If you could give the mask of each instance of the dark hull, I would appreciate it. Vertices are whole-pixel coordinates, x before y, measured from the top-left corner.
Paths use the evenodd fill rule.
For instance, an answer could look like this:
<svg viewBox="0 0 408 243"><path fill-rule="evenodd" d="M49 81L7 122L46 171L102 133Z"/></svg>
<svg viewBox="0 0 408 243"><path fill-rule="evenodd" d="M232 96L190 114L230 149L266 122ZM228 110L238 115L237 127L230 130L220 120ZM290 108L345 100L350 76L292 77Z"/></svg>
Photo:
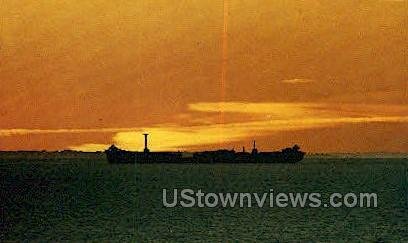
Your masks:
<svg viewBox="0 0 408 243"><path fill-rule="evenodd" d="M203 163L207 164L220 163L295 163L301 161L306 153L299 151L295 151L263 152L254 154L248 153L237 153L234 151L230 151L224 150L200 152L194 153L188 157L183 157L183 153L179 152L132 152L119 149L115 147L112 147L105 151L109 163L117 164L136 163Z"/></svg>
<svg viewBox="0 0 408 243"><path fill-rule="evenodd" d="M105 151L107 158L109 163L119 164L128 163L186 163L190 162L187 158L182 158L182 153L169 153L165 152L163 153L157 152L153 153L133 152L121 150L122 151L114 151L116 152L109 151Z"/></svg>

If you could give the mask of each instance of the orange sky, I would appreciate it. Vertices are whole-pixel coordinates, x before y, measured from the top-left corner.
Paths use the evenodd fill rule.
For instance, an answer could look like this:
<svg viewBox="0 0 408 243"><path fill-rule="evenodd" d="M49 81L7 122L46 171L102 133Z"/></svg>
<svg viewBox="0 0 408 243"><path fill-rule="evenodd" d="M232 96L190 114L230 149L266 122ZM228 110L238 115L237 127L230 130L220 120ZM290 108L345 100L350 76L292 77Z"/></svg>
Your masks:
<svg viewBox="0 0 408 243"><path fill-rule="evenodd" d="M407 57L408 1L399 0L336 1L248 0L208 1L200 0L110 1L106 0L80 1L27 0L23 1L2 1L0 8L0 150L55 150L64 149L99 150L112 143L127 149L141 150L143 139L141 133L146 131L151 134L151 150L194 150L250 146L252 139L257 139L260 150L274 150L297 143L307 152L408 152L408 94Z"/></svg>

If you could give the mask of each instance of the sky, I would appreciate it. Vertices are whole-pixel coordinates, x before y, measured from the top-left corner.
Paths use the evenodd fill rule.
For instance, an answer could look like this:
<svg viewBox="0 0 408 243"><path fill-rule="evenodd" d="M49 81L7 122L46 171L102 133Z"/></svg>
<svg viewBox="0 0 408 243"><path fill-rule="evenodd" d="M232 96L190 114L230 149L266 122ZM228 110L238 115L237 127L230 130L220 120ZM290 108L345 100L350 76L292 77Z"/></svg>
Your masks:
<svg viewBox="0 0 408 243"><path fill-rule="evenodd" d="M55 150L72 149L86 151L104 150L111 144L130 150L143 150L143 132L150 133L149 147L152 151L175 150L191 151L224 148L241 150L244 145L249 148L255 139L259 150L277 150L298 143L305 152L408 152L408 72L407 56L408 2L403 0L332 1L262 0L200 0L110 1L106 0L84 1L28 0L23 1L1 1L0 10L0 150Z"/></svg>

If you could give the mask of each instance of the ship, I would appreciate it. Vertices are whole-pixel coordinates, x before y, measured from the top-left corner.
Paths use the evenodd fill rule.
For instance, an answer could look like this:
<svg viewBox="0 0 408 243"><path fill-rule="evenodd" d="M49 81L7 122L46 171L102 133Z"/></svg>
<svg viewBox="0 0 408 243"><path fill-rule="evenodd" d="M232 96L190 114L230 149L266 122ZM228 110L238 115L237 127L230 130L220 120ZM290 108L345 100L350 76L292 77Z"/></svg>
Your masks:
<svg viewBox="0 0 408 243"><path fill-rule="evenodd" d="M233 149L231 150L223 149L211 151L205 151L189 153L179 152L151 152L148 146L148 134L144 134L144 151L139 152L123 150L112 144L105 152L108 162L114 164L155 163L204 163L208 164L219 163L295 163L299 162L304 158L305 152L301 151L298 145L280 150L281 151L263 152L259 152L256 146L256 141L253 141L253 147L251 152L246 152L244 146L241 152L237 152Z"/></svg>

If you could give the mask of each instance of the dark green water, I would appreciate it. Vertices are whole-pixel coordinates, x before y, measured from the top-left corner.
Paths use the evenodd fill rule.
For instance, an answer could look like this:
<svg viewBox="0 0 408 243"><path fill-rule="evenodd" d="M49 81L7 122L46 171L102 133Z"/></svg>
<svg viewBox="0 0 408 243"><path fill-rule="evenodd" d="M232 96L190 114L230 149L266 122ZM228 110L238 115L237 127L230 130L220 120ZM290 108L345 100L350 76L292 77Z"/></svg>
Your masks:
<svg viewBox="0 0 408 243"><path fill-rule="evenodd" d="M106 241L236 241L278 241L282 242L301 241L354 241L385 242L408 241L408 182L408 159L306 159L300 164L255 165L251 164L230 165L226 164L210 165L110 165L103 159L68 159L28 160L15 159L1 159L2 234L0 240L81 241L85 240ZM268 207L236 208L183 208L179 206L172 208L165 208L162 204L162 188L188 188L210 192L266 192L270 189L281 192L319 192L325 195L335 192L373 192L378 194L378 208L272 208Z"/></svg>

